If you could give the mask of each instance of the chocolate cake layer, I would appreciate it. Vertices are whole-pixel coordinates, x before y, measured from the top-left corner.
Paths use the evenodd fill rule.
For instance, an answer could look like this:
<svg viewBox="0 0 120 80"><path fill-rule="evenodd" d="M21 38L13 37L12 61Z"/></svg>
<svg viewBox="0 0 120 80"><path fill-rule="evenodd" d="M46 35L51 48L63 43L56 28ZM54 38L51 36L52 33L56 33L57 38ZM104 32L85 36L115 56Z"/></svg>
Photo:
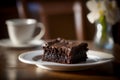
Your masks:
<svg viewBox="0 0 120 80"><path fill-rule="evenodd" d="M63 63L70 64L77 63L81 62L86 61L87 57L86 51L87 53L88 49L87 46L89 45L86 43L82 43L78 44L77 42L70 41L63 39L57 38L59 39L54 40L50 42L49 41L47 45L43 47L44 51L44 53L42 59L44 61L48 61L52 62Z"/></svg>

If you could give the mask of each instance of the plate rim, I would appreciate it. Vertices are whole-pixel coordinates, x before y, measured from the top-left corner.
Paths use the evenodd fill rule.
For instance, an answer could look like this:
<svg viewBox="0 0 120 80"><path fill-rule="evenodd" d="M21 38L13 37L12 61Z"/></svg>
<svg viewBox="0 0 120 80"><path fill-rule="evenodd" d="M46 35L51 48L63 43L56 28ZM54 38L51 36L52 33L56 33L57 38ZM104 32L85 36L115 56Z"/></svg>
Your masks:
<svg viewBox="0 0 120 80"><path fill-rule="evenodd" d="M105 52L97 51L93 50L89 50L89 53L91 51L95 52L104 53L105 55L105 53L111 56L112 58L107 60L98 61L93 63L81 64L83 63L75 64L66 64L56 63L53 65L48 64L50 65L41 64L39 61L32 61L34 62L24 60L23 58L22 60L23 56L28 55L32 53L36 53L35 52L38 54L37 52L39 52L39 56L40 55L43 55L41 54L43 53L40 54L40 52L39 51L45 51L41 49L41 50L37 50L25 52L19 55L18 59L22 62L24 63L36 65L36 66L41 67L45 69L51 70L55 70L57 69L52 69L48 66L61 67L82 67L89 66L90 67L103 64L106 63L111 62L114 57L113 56L112 54ZM55 63L53 62L46 62L49 63ZM60 70L59 68L58 70ZM44 63L44 62L43 61L43 63ZM55 64L56 64L56 65L55 66Z"/></svg>

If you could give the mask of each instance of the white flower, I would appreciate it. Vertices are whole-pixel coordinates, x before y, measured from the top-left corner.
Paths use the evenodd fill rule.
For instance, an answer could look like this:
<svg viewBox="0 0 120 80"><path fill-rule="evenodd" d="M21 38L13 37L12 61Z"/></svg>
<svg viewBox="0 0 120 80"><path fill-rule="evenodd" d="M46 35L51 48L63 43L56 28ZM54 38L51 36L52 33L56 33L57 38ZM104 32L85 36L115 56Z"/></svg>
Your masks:
<svg viewBox="0 0 120 80"><path fill-rule="evenodd" d="M115 24L120 18L119 10L118 10L115 0L110 0L112 1L106 0L89 0L86 4L87 8L91 11L90 12L87 16L88 20L92 23L93 23L101 17L99 16L105 16L108 23L113 24Z"/></svg>

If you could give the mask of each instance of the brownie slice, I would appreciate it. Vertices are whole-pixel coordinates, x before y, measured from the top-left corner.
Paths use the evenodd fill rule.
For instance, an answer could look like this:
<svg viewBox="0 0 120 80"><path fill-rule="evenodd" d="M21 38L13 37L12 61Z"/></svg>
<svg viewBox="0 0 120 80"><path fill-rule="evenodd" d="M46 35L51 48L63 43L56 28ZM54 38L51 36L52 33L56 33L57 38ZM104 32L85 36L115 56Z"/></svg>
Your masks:
<svg viewBox="0 0 120 80"><path fill-rule="evenodd" d="M61 63L70 64L77 63L81 62L86 61L87 57L86 51L87 53L88 49L87 46L89 45L86 43L82 43L78 44L78 42L73 41L69 41L64 39L57 38L59 39L54 40L50 42L49 41L47 45L43 47L44 51L44 53L42 57L43 62L44 61L47 61Z"/></svg>

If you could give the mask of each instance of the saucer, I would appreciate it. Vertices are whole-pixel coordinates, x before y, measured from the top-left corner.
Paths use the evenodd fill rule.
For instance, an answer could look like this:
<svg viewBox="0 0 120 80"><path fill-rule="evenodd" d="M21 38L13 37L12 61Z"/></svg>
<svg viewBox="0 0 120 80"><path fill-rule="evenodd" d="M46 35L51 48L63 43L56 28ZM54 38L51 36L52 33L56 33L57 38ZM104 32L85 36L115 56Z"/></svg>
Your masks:
<svg viewBox="0 0 120 80"><path fill-rule="evenodd" d="M0 46L10 48L28 48L35 47L39 47L44 45L44 41L42 40L34 40L26 44L16 45L12 43L10 39L3 39L1 40L0 41Z"/></svg>

